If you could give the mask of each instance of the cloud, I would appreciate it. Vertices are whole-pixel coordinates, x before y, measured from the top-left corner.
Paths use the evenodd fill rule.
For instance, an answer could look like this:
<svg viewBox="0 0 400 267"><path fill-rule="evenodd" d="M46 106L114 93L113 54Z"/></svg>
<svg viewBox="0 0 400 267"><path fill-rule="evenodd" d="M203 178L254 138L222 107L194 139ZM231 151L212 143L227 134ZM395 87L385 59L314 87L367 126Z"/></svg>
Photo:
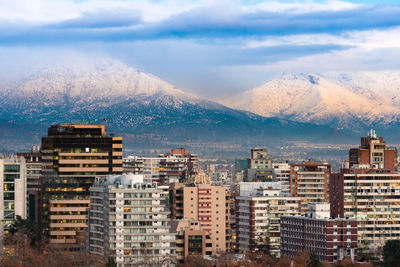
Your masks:
<svg viewBox="0 0 400 267"><path fill-rule="evenodd" d="M72 2L67 0L5 1L0 0L0 53L2 60L0 67L6 75L11 68L17 76L21 70L20 65L26 65L27 55L40 55L29 61L32 65L58 55L68 57L70 52L117 58L145 72L153 73L183 89L204 95L222 94L251 88L283 71L333 71L342 70L399 68L400 52L400 9L399 5L367 4L356 4L346 1L309 1L207 0L114 0L93 0ZM15 60L21 62L10 67Z"/></svg>
<svg viewBox="0 0 400 267"><path fill-rule="evenodd" d="M379 29L394 27L400 25L400 7L383 5L369 6L354 6L341 9L301 11L297 9L281 11L267 11L260 9L248 8L236 5L232 7L221 5L212 5L210 6L198 7L172 15L167 18L158 21L148 22L144 20L142 11L133 9L125 10L115 8L108 11L101 9L80 14L78 17L66 19L56 23L51 22L40 26L28 25L24 28L20 26L13 28L11 23L4 30L0 31L0 44L40 43L47 42L51 43L70 42L111 42L144 40L193 38L198 39L254 38L261 38L265 36L279 36L303 34L337 34L349 31Z"/></svg>

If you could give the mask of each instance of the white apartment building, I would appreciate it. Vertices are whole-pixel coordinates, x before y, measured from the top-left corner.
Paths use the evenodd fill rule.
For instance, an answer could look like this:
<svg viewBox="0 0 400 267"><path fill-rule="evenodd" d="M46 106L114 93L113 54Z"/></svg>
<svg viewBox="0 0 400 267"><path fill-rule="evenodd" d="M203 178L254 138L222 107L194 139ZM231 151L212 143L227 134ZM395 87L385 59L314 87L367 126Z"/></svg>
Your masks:
<svg viewBox="0 0 400 267"><path fill-rule="evenodd" d="M6 231L9 224L19 215L22 219L27 219L27 194L26 163L24 158L5 158L0 160L0 234L0 244L2 244L4 231Z"/></svg>
<svg viewBox="0 0 400 267"><path fill-rule="evenodd" d="M281 191L282 189L282 194L286 195L290 195L290 164L287 162L272 162L272 168L275 174L275 179L280 182L282 186Z"/></svg>
<svg viewBox="0 0 400 267"><path fill-rule="evenodd" d="M241 195L236 198L238 202L236 213L236 230L237 246L239 253L262 251L278 257L280 256L280 216L285 215L299 215L300 198L288 196L281 196L281 190L271 187L268 189L263 188Z"/></svg>
<svg viewBox="0 0 400 267"><path fill-rule="evenodd" d="M332 215L344 218L356 218L358 223L358 247L362 250L375 256L379 255L386 241L400 239L400 173L377 173L382 171L378 169L375 170L371 169L360 170L350 169L342 169L341 173L332 176L332 191L331 195L332 199L331 208L333 210Z"/></svg>
<svg viewBox="0 0 400 267"><path fill-rule="evenodd" d="M89 253L114 257L118 266L175 266L176 248L175 233L170 232L170 225L169 212L167 208L167 191L158 188L157 183L144 183L142 175L122 175L118 176L109 176L105 178L97 178L90 190L89 227L87 245Z"/></svg>

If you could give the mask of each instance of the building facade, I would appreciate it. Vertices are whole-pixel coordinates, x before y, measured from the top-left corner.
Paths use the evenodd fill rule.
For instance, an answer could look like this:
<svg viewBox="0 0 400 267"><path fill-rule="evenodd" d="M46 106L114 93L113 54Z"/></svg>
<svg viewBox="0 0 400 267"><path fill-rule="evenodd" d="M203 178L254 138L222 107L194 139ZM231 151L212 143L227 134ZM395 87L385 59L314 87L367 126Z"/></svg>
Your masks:
<svg viewBox="0 0 400 267"><path fill-rule="evenodd" d="M246 253L260 251L279 257L280 255L280 217L284 215L299 215L300 199L295 197L281 195L281 189L272 188L262 188L261 188L250 193L243 195L236 197L237 206L236 217L236 248L239 253Z"/></svg>
<svg viewBox="0 0 400 267"><path fill-rule="evenodd" d="M329 187L331 171L331 165L327 164L322 164L315 162L307 162L300 164L291 164L290 177L290 191L292 196L300 197L302 200L301 212L303 213L307 212L308 207L308 203L319 202L329 202Z"/></svg>
<svg viewBox="0 0 400 267"><path fill-rule="evenodd" d="M22 219L27 219L27 193L26 164L25 159L21 157L22 158L6 158L0 159L0 200L0 225L2 229L0 229L0 234L3 234L3 230L7 230L8 225L19 215Z"/></svg>
<svg viewBox="0 0 400 267"><path fill-rule="evenodd" d="M48 130L48 136L42 138L42 150L41 148L43 166L42 173L42 197L41 210L42 224L51 245L76 250L85 249L85 232L87 228L87 214L86 210L89 206L89 189L93 184L95 177L104 177L110 174L122 174L122 138L110 136L106 134L104 125L66 125L52 125Z"/></svg>
<svg viewBox="0 0 400 267"><path fill-rule="evenodd" d="M387 240L395 240L400 238L400 174L390 172L390 170L380 169L341 169L341 172L332 175L331 186L331 214L333 217L348 218L355 218L358 223L358 245L359 249L372 256L380 257L382 248Z"/></svg>
<svg viewBox="0 0 400 267"><path fill-rule="evenodd" d="M159 189L156 183L146 183L141 175L120 175L103 178L97 178L90 191L89 228L87 242L88 252L97 255L114 257L118 266L176 266L176 233L172 233L167 204L167 195L163 189Z"/></svg>
<svg viewBox="0 0 400 267"><path fill-rule="evenodd" d="M208 232L210 236L212 244L212 253L215 255L226 252L230 250L231 235L230 230L230 197L225 187L221 186L213 186L209 184L201 184L194 186L190 186L179 183L170 184L170 201L171 217L175 220L184 219L195 220L200 222L202 229Z"/></svg>
<svg viewBox="0 0 400 267"><path fill-rule="evenodd" d="M142 174L147 182L157 182L160 184L169 184L175 182L182 182L184 183L192 181L198 172L198 158L197 154L192 154L186 149L180 148L182 149L171 149L169 153L161 154L157 157L147 157L129 156L123 160L124 173Z"/></svg>
<svg viewBox="0 0 400 267"><path fill-rule="evenodd" d="M282 182L281 183L281 189L282 193L286 195L290 195L290 164L286 161L275 161L277 162L272 162L272 168L274 172L276 181Z"/></svg>
<svg viewBox="0 0 400 267"><path fill-rule="evenodd" d="M201 224L199 221L185 219L172 222L172 232L177 233L176 240L176 245L177 263L184 264L186 258L190 256L201 256L212 255L212 242L210 236L208 232L202 229Z"/></svg>
<svg viewBox="0 0 400 267"><path fill-rule="evenodd" d="M25 158L26 162L27 191L28 198L27 203L27 216L30 220L35 222L40 225L41 223L40 208L41 188L41 183L42 167L43 165L41 159L41 154L39 150L33 149L32 151L23 153L17 153L17 156Z"/></svg>
<svg viewBox="0 0 400 267"><path fill-rule="evenodd" d="M393 172L397 171L398 163L398 155L397 148L393 147L388 147L386 143L382 137L378 137L375 131L371 130L366 137L362 137L360 146L349 150L349 168L357 168L356 165L370 165L369 168L374 168L387 169Z"/></svg>
<svg viewBox="0 0 400 267"><path fill-rule="evenodd" d="M342 260L348 257L353 261L357 263L357 220L351 220L340 218L333 219L328 217L315 215L318 213L310 213L305 216L281 216L281 256L287 256L294 257L299 253L306 250L313 254L321 261L326 261L330 263Z"/></svg>

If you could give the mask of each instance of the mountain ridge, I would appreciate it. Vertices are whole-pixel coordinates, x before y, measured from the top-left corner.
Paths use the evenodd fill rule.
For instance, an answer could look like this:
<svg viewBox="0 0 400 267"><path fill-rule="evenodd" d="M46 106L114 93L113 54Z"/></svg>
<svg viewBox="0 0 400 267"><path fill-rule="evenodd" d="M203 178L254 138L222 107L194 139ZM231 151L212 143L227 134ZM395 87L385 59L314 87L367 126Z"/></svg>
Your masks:
<svg viewBox="0 0 400 267"><path fill-rule="evenodd" d="M400 91L396 81L400 81L400 72L391 73L392 80L386 82L392 87L378 91L363 80L374 81L373 85L378 84L380 79L390 76L390 73L381 73L362 72L349 74L329 73L325 75L317 74L287 74L271 80L262 85L225 99L218 102L232 108L246 110L267 117L276 117L329 126L333 128L345 130L350 133L358 134L368 128L373 127L391 128L399 123L399 119L397 115L400 111L400 101L397 101L396 93ZM379 89L384 88L380 85Z"/></svg>
<svg viewBox="0 0 400 267"><path fill-rule="evenodd" d="M217 140L222 141L245 142L261 140L278 140L284 138L290 140L298 138L310 140L327 134L333 130L329 127L319 126L308 123L301 123L280 118L268 118L246 111L239 111L185 92L151 74L146 74L117 61L111 60L106 60L93 65L83 66L61 66L43 70L16 83L0 88L0 115L1 121L21 124L48 125L55 123L102 123L104 118L109 122L108 126L113 132L142 134L147 133L159 134L175 140L187 140L191 138L197 138L204 141ZM10 129L16 129L13 125Z"/></svg>

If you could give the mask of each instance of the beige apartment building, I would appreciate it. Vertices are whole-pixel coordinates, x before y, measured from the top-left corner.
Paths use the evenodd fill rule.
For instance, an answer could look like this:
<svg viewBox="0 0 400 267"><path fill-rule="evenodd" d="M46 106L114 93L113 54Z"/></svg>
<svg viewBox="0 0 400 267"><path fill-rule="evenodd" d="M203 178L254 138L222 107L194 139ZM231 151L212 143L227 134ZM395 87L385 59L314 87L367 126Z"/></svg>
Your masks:
<svg viewBox="0 0 400 267"><path fill-rule="evenodd" d="M87 209L89 205L89 189L92 185L96 177L104 177L110 174L122 174L122 138L107 135L104 125L75 125L65 124L63 125L52 125L48 130L48 136L42 138L42 160L43 164L41 216L44 230L49 239L50 244L60 247L76 250L82 250L85 246L85 232L87 228Z"/></svg>
<svg viewBox="0 0 400 267"><path fill-rule="evenodd" d="M302 199L301 212L303 214L307 213L308 207L308 203L321 202L329 202L329 184L331 172L331 165L325 163L309 162L305 162L301 164L292 164L290 170L290 190L291 196L299 197Z"/></svg>
<svg viewBox="0 0 400 267"><path fill-rule="evenodd" d="M201 256L212 255L212 242L210 236L208 232L202 229L200 221L186 219L171 221L171 232L177 233L176 240L176 245L177 263L182 264L184 263L186 258L190 256Z"/></svg>
<svg viewBox="0 0 400 267"><path fill-rule="evenodd" d="M209 184L201 184L194 186L189 186L179 183L170 184L170 202L171 216L173 220L186 219L199 221L201 225L201 229L207 231L210 235L212 246L212 254L216 255L230 250L231 235L230 232L230 197L225 187L221 186L213 186Z"/></svg>

